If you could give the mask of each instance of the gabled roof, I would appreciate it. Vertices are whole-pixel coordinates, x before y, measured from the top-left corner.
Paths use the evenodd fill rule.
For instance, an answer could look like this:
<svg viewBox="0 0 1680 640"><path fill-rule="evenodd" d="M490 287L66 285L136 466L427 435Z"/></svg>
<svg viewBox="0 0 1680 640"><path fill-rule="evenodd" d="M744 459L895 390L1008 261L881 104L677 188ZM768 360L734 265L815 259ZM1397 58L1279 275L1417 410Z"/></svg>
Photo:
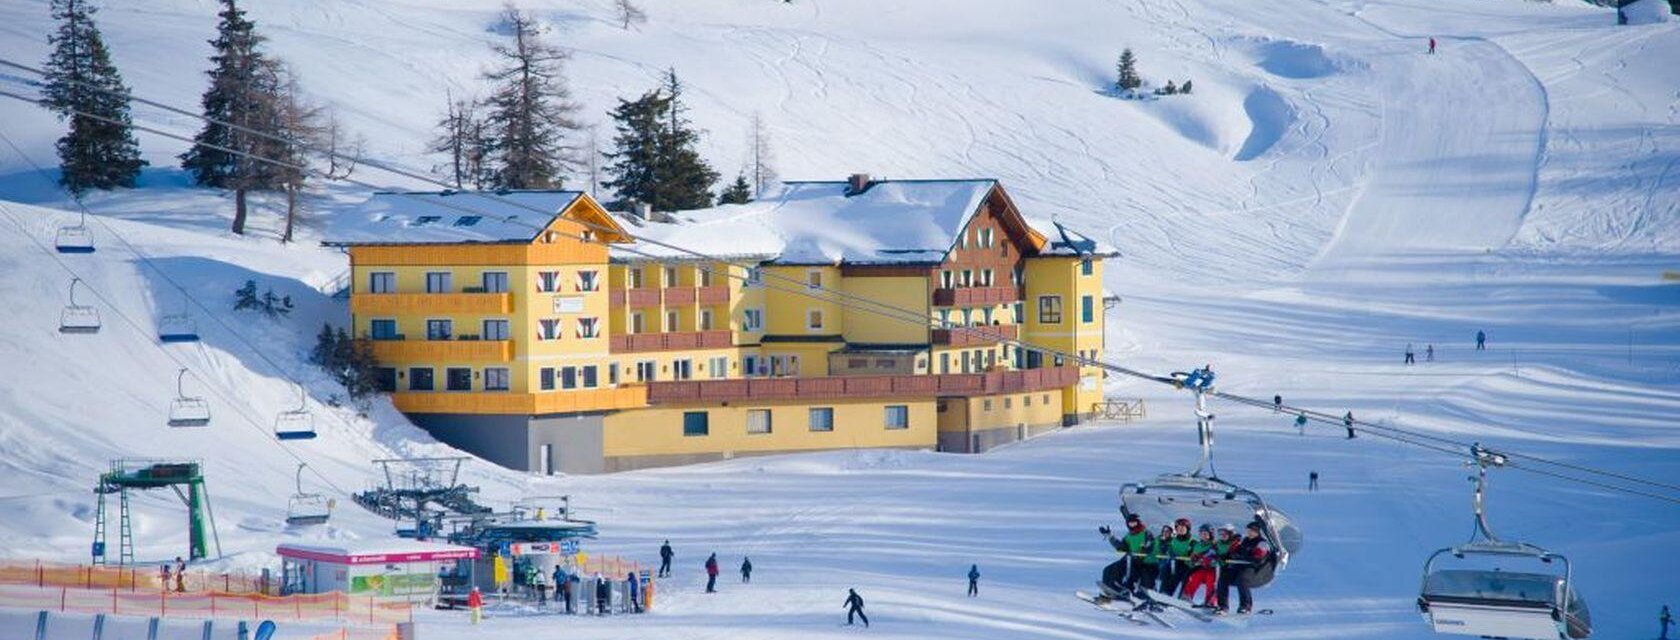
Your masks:
<svg viewBox="0 0 1680 640"><path fill-rule="evenodd" d="M491 192L463 191L420 192L376 192L356 211L330 216L324 236L326 245L478 243L531 243L553 220L584 195L578 191L541 190Z"/></svg>

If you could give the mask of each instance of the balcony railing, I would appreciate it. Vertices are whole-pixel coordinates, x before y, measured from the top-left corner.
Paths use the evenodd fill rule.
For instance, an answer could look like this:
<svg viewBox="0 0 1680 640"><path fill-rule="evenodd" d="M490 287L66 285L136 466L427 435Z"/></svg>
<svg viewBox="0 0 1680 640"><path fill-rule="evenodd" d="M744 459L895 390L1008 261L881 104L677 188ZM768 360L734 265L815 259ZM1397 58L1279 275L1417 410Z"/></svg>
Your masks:
<svg viewBox="0 0 1680 640"><path fill-rule="evenodd" d="M534 393L486 392L399 392L391 395L394 404L398 410L409 413L446 413L536 415L636 408L646 406L647 388L643 386L621 386L614 388L588 389Z"/></svg>
<svg viewBox="0 0 1680 640"><path fill-rule="evenodd" d="M992 286L988 287L935 288L933 295L933 305L938 306L962 306L995 305L1014 302L1022 299L1021 289L1013 286Z"/></svg>
<svg viewBox="0 0 1680 640"><path fill-rule="evenodd" d="M968 346L994 344L1002 341L1015 340L1018 334L1018 327L1014 325L981 325L981 326L931 330L931 342L938 345L959 346Z"/></svg>
<svg viewBox="0 0 1680 640"><path fill-rule="evenodd" d="M686 404L751 400L817 400L851 398L966 396L1033 392L1067 387L1078 383L1077 367L1063 367L970 374L872 376L841 376L701 381L673 381L649 383L647 401L649 405Z"/></svg>
<svg viewBox="0 0 1680 640"><path fill-rule="evenodd" d="M697 289L698 293L698 303L702 305L709 305L726 304L729 300L729 287L725 286L715 286L701 287Z"/></svg>
<svg viewBox="0 0 1680 640"><path fill-rule="evenodd" d="M689 305L694 303L696 298L696 290L691 287L671 287L663 290L663 297L665 305Z"/></svg>
<svg viewBox="0 0 1680 640"><path fill-rule="evenodd" d="M653 333L611 336L608 349L613 353L624 353L723 348L732 347L732 332L725 330L713 330L709 331Z"/></svg>
<svg viewBox="0 0 1680 640"><path fill-rule="evenodd" d="M657 288L645 287L643 288L621 289L614 289L609 292L609 303L613 306L628 306L634 308L653 306L659 305L661 300L661 290Z"/></svg>
<svg viewBox="0 0 1680 640"><path fill-rule="evenodd" d="M351 309L353 313L362 314L465 313L502 314L513 312L512 293L502 292L498 293L360 293L351 296Z"/></svg>
<svg viewBox="0 0 1680 640"><path fill-rule="evenodd" d="M386 363L419 361L442 362L470 362L491 361L504 362L513 360L514 349L513 340L410 340L376 339L370 341L375 359Z"/></svg>

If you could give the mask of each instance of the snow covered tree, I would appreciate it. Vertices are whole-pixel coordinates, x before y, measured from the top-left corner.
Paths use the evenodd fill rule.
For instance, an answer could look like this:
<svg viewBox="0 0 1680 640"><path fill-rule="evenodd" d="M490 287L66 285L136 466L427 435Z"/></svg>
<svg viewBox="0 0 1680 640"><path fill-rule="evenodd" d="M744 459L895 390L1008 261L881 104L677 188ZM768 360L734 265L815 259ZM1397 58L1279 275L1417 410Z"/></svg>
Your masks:
<svg viewBox="0 0 1680 640"><path fill-rule="evenodd" d="M1183 84L1179 89L1179 92L1183 94L1190 94L1192 91L1192 82L1190 79L1186 79Z"/></svg>
<svg viewBox="0 0 1680 640"><path fill-rule="evenodd" d="M718 204L745 204L752 201L753 191L744 174L738 174L737 179L724 190L719 196Z"/></svg>
<svg viewBox="0 0 1680 640"><path fill-rule="evenodd" d="M463 189L469 184L480 189L484 181L482 152L485 145L480 137L483 127L477 112L477 104L471 100L450 98L447 103L446 114L436 123L437 135L426 149L431 152L447 154L448 160L445 166L456 188Z"/></svg>
<svg viewBox="0 0 1680 640"><path fill-rule="evenodd" d="M1136 69L1136 57L1130 48L1124 48L1120 56L1117 65L1118 78L1116 84L1116 88L1121 91L1137 90L1142 84L1142 80Z"/></svg>
<svg viewBox="0 0 1680 640"><path fill-rule="evenodd" d="M87 0L51 0L51 15L59 23L57 32L47 38L52 49L45 64L44 102L57 112L60 120L69 119L69 131L56 142L61 168L60 183L73 194L78 195L90 189L108 189L133 186L141 168L147 164L140 155L131 124L129 91L111 60L100 33L92 18L97 9Z"/></svg>
<svg viewBox="0 0 1680 640"><path fill-rule="evenodd" d="M248 213L247 192L254 190L276 190L283 182L272 164L248 157L244 153L267 158L276 145L288 146L267 136L280 136L282 88L285 83L284 68L259 51L263 38L255 33L255 26L233 0L221 0L224 8L219 14L218 37L210 42L214 49L209 72L210 84L201 101L204 116L209 119L194 139L196 144L181 156L182 166L192 174L196 185L235 190L235 210L232 226L233 233L243 234Z"/></svg>
<svg viewBox="0 0 1680 640"><path fill-rule="evenodd" d="M632 0L615 0L615 11L621 23L621 28L627 30L634 24L646 23L647 17L646 12L633 3Z"/></svg>
<svg viewBox="0 0 1680 640"><path fill-rule="evenodd" d="M755 197L762 195L767 188L776 182L778 176L773 166L774 158L770 143L770 137L761 115L755 111L752 117L749 130L749 173Z"/></svg>
<svg viewBox="0 0 1680 640"><path fill-rule="evenodd" d="M661 86L632 101L621 100L611 114L617 130L614 152L604 154L611 162L604 170L611 177L602 186L612 189L620 199L649 203L655 210L670 211L709 207L713 200L709 189L720 176L700 156L697 149L700 135L683 115L685 109L681 103L682 85L672 69Z"/></svg>
<svg viewBox="0 0 1680 640"><path fill-rule="evenodd" d="M502 64L483 76L497 86L484 104L484 122L489 144L490 186L500 189L529 189L562 187L561 173L576 165L575 151L568 143L568 136L580 128L573 118L578 106L573 103L563 71L565 52L541 41L537 22L532 16L509 5L503 18L512 30L513 44L493 47Z"/></svg>
<svg viewBox="0 0 1680 640"><path fill-rule="evenodd" d="M1174 95L1178 93L1178 89L1174 82L1170 80L1168 80L1165 86L1161 89L1160 93L1167 95Z"/></svg>

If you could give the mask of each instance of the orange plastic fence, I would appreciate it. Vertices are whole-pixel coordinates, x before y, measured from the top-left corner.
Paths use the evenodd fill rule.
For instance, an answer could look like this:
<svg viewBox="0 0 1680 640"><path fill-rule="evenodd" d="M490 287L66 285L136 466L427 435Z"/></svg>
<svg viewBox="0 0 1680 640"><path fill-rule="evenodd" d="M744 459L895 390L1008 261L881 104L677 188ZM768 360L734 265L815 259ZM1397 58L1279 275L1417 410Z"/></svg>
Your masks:
<svg viewBox="0 0 1680 640"><path fill-rule="evenodd" d="M24 584L42 587L66 587L88 589L115 589L133 591L158 591L166 588L191 593L258 594L268 592L271 596L277 585L272 582L266 584L261 575L232 572L213 573L208 571L188 569L184 577L178 580L171 565L169 584L164 585L161 565L154 566L140 565L119 567L61 564L36 561L12 561L0 560L0 584Z"/></svg>
<svg viewBox="0 0 1680 640"><path fill-rule="evenodd" d="M396 640L400 637L395 629L360 629L346 628L314 636L309 640Z"/></svg>
<svg viewBox="0 0 1680 640"><path fill-rule="evenodd" d="M92 614L102 613L129 616L203 618L231 617L278 620L343 622L356 624L385 625L412 621L412 607L407 603L380 602L370 597L351 597L341 593L298 595L279 597L250 594L178 593L162 590L149 592L118 589L88 589L0 584L0 607Z"/></svg>

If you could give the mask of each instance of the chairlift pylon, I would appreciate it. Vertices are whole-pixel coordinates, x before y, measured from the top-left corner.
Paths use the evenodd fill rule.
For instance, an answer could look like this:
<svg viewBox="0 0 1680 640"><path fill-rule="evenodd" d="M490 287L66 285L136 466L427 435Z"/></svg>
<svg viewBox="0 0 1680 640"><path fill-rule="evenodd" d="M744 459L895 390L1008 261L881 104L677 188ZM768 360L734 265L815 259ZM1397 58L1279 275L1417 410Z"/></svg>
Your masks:
<svg viewBox="0 0 1680 640"><path fill-rule="evenodd" d="M300 401L297 409L293 410L283 411L277 416L275 426L275 436L281 440L294 440L312 439L318 436L314 428L313 415L308 411L306 392L303 386L300 382L298 388Z"/></svg>
<svg viewBox="0 0 1680 640"><path fill-rule="evenodd" d="M83 210L78 224L61 226L57 232L55 240L55 247L58 253L74 254L93 253L95 249L91 232L86 225L86 214Z"/></svg>
<svg viewBox="0 0 1680 640"><path fill-rule="evenodd" d="M1209 387L1188 387L1195 393L1198 434L1201 450L1198 466L1190 472L1164 474L1152 479L1124 484L1120 490L1121 512L1127 516L1136 515L1148 525L1159 526L1184 518L1196 524L1233 525L1240 528L1252 523L1261 524L1261 534L1272 552L1253 575L1250 586L1256 588L1267 585L1303 545L1303 534L1286 514L1272 506L1256 492L1219 478L1213 468L1213 414L1206 410L1206 397Z"/></svg>
<svg viewBox="0 0 1680 640"><path fill-rule="evenodd" d="M69 304L62 310L59 332L69 334L88 334L97 333L102 325L98 311L93 306L81 305L76 302L75 295L77 285L82 283L79 278L73 278L69 288Z"/></svg>
<svg viewBox="0 0 1680 640"><path fill-rule="evenodd" d="M190 314L187 299L183 296L182 309L179 314L165 314L159 318L158 326L159 338L162 343L198 342L200 338L196 330L196 324Z"/></svg>
<svg viewBox="0 0 1680 640"><path fill-rule="evenodd" d="M289 498L287 511L286 524L296 526L319 525L327 522L335 505L335 501L320 494L303 492L301 477L307 463L299 463L296 474L296 492Z"/></svg>
<svg viewBox="0 0 1680 640"><path fill-rule="evenodd" d="M209 425L210 420L210 409L206 400L201 397L193 397L184 395L184 378L187 372L186 367L178 370L177 387L177 397L170 403L167 424L171 427L196 427Z"/></svg>
<svg viewBox="0 0 1680 640"><path fill-rule="evenodd" d="M1485 507L1488 468L1505 466L1506 457L1475 444L1471 448L1471 464L1476 467L1472 505L1476 525L1467 544L1437 549L1426 561L1417 604L1420 612L1436 633L1541 640L1580 640L1591 636L1591 620L1585 601L1574 588L1572 565L1567 557L1526 542L1500 540L1488 523ZM1502 561L1562 565L1561 575L1551 571L1506 571ZM1438 568L1442 564L1473 558L1489 560L1493 568Z"/></svg>

